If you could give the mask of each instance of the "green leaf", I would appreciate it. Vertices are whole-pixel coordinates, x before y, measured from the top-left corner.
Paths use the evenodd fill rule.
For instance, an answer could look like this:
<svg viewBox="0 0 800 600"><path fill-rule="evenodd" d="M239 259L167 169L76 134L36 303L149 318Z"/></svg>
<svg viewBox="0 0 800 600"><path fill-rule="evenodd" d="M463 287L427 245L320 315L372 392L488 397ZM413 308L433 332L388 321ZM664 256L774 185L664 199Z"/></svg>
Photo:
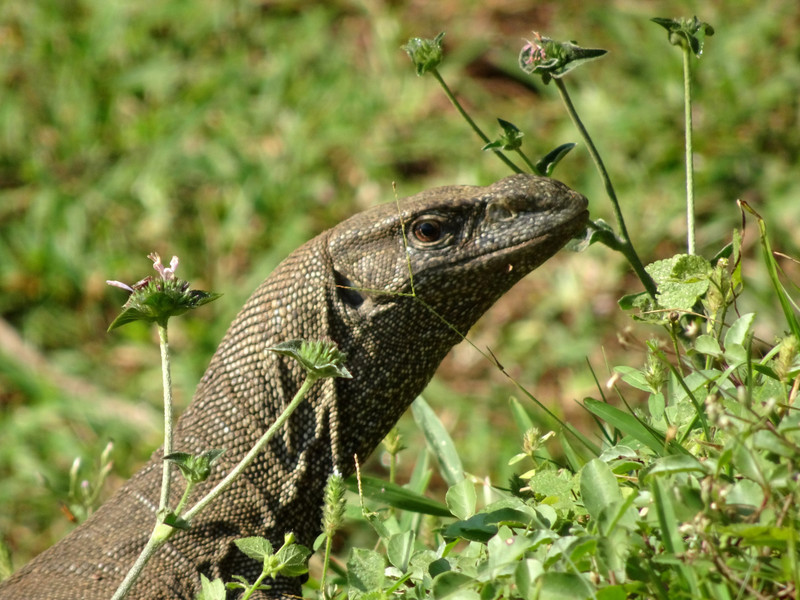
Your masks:
<svg viewBox="0 0 800 600"><path fill-rule="evenodd" d="M608 404L587 397L584 401L584 406L592 413L624 433L633 437L652 450L659 456L664 455L666 442L662 435L648 427L634 416ZM686 453L685 449L678 445L669 446L680 452Z"/></svg>
<svg viewBox="0 0 800 600"><path fill-rule="evenodd" d="M583 576L573 573L567 573L551 571L543 574L538 580L539 586L539 598L550 600L587 600L594 597L594 591L593 587Z"/></svg>
<svg viewBox="0 0 800 600"><path fill-rule="evenodd" d="M498 122L503 130L501 137L494 141L488 143L482 147L482 150L497 150L501 149L507 151L516 151L521 147L522 143L523 133L513 124L507 121L497 118Z"/></svg>
<svg viewBox="0 0 800 600"><path fill-rule="evenodd" d="M226 591L225 586L221 579L215 579L211 581L203 574L201 574L201 590L195 600L226 600Z"/></svg>
<svg viewBox="0 0 800 600"><path fill-rule="evenodd" d="M743 479L734 483L728 491L725 500L728 505L748 505L754 508L760 507L764 502L764 489L755 482L749 479Z"/></svg>
<svg viewBox="0 0 800 600"><path fill-rule="evenodd" d="M457 593L464 587L474 582L473 578L464 573L453 571L447 571L435 577L433 581L432 592L434 600L438 600L449 597ZM477 594L475 594L475 600L479 600Z"/></svg>
<svg viewBox="0 0 800 600"><path fill-rule="evenodd" d="M653 462L640 473L640 477L644 483L650 477L656 475L668 475L691 472L708 473L708 468L693 456L689 454L675 454L660 458Z"/></svg>
<svg viewBox="0 0 800 600"><path fill-rule="evenodd" d="M467 540L485 543L497 533L498 527L495 520L490 515L483 513L479 513L465 520L455 522L447 526L442 532L443 537L448 540L452 539L461 538Z"/></svg>
<svg viewBox="0 0 800 600"><path fill-rule="evenodd" d="M387 556L391 564L405 574L414 548L415 536L414 531L408 530L401 533L398 533L391 536L387 545Z"/></svg>
<svg viewBox="0 0 800 600"><path fill-rule="evenodd" d="M682 537L677 529L679 524L673 502L673 496L666 487L668 484L664 482L659 478L651 478L650 487L659 522L662 532L662 541L666 550L670 553L674 554L684 552L684 547Z"/></svg>
<svg viewBox="0 0 800 600"><path fill-rule="evenodd" d="M773 464L764 458L761 453L746 444L743 440L735 439L733 442L733 463L735 467L741 474L757 483L765 489L770 488L769 474L773 468Z"/></svg>
<svg viewBox="0 0 800 600"><path fill-rule="evenodd" d="M622 499L617 479L606 463L599 459L591 459L583 468L580 473L580 484L581 496L585 508L593 519L598 519L605 508Z"/></svg>
<svg viewBox="0 0 800 600"><path fill-rule="evenodd" d="M240 538L233 541L238 549L250 558L262 562L267 558L273 554L273 548L270 542L265 538L258 536Z"/></svg>
<svg viewBox="0 0 800 600"><path fill-rule="evenodd" d="M375 590L382 590L385 579L385 561L382 555L374 551L361 548L353 548L347 562L347 580L350 587L349 597L353 597L353 592L366 593Z"/></svg>
<svg viewBox="0 0 800 600"><path fill-rule="evenodd" d="M716 358L722 357L722 350L717 340L714 337L704 334L697 337L694 344L694 348L698 353Z"/></svg>
<svg viewBox="0 0 800 600"><path fill-rule="evenodd" d="M193 483L197 483L205 481L210 475L213 464L225 451L217 448L203 452L197 456L182 452L175 452L164 456L164 460L171 461L179 467L184 477L189 481Z"/></svg>
<svg viewBox="0 0 800 600"><path fill-rule="evenodd" d="M651 21L663 27L667 30L670 44L690 49L698 58L702 55L705 37L714 35L714 30L712 26L705 22L700 21L694 16L690 19L682 18L678 19L662 18L652 18Z"/></svg>
<svg viewBox="0 0 800 600"><path fill-rule="evenodd" d="M529 598L533 597L533 591L535 588L535 581L543 574L544 570L543 566L540 560L533 558L525 558L518 563L515 569L514 576L514 581L521 598Z"/></svg>
<svg viewBox="0 0 800 600"><path fill-rule="evenodd" d="M623 365L615 366L613 371L620 373L624 382L633 387L647 392L651 392L651 387L647 380L645 373L641 370Z"/></svg>
<svg viewBox="0 0 800 600"><path fill-rule="evenodd" d="M597 219L593 221L590 221L586 230L584 237L580 239L577 244L573 244L572 241L568 244L571 250L580 252L586 249L587 247L596 243L601 243L611 248L618 249L619 243L615 233L611 226L602 219Z"/></svg>
<svg viewBox="0 0 800 600"><path fill-rule="evenodd" d="M749 343L749 338L751 337L755 318L755 313L747 313L736 320L730 327L726 333L724 340L724 344L726 348L735 344L740 346L747 347Z"/></svg>
<svg viewBox="0 0 800 600"><path fill-rule="evenodd" d="M711 264L702 256L681 254L649 264L645 269L658 286L657 298L658 304L665 309L670 309L688 311L692 309L696 303L707 291L709 287L709 277L712 272Z"/></svg>
<svg viewBox="0 0 800 600"><path fill-rule="evenodd" d="M420 396L411 404L412 414L416 423L423 433L429 449L437 459L441 474L450 487L464 479L464 471L462 463L451 437L444 426L424 399Z"/></svg>
<svg viewBox="0 0 800 600"><path fill-rule="evenodd" d="M745 202L740 200L739 203L741 208L749 212L757 218L759 229L759 233L762 249L762 255L766 265L774 289L782 308L787 323L792 333L796 338L800 339L800 323L795 312L791 301L781 283L778 274L778 268L767 234L766 224L762 217Z"/></svg>
<svg viewBox="0 0 800 600"><path fill-rule="evenodd" d="M539 160L535 164L537 172L543 175L550 177L553 171L558 164L576 145L575 143L565 143L552 150Z"/></svg>
<svg viewBox="0 0 800 600"><path fill-rule="evenodd" d="M298 361L308 374L317 378L352 378L351 374L344 365L347 356L338 349L335 343L327 340L309 341L298 339L292 339L265 349L281 355L290 357Z"/></svg>
<svg viewBox="0 0 800 600"><path fill-rule="evenodd" d="M524 435L528 431L534 428L534 423L527 411L519 400L512 396L509 400L510 408L516 425L520 433Z"/></svg>
<svg viewBox="0 0 800 600"><path fill-rule="evenodd" d="M557 472L547 469L539 469L533 476L528 479L528 485L538 499L542 497L541 502L545 502L557 509L570 510L574 509L573 492L579 488L579 476L561 469Z"/></svg>
<svg viewBox="0 0 800 600"><path fill-rule="evenodd" d="M507 566L518 562L532 545L532 539L524 535L514 535L508 527L502 526L494 537L489 540L487 544L489 577L494 579L504 574Z"/></svg>
<svg viewBox="0 0 800 600"><path fill-rule="evenodd" d="M594 597L594 600L624 600L628 597L628 593L623 585L613 585L611 586L607 586L599 589Z"/></svg>
<svg viewBox="0 0 800 600"><path fill-rule="evenodd" d="M174 512L168 512L164 517L163 523L178 530L186 531L190 529L190 522L189 522L175 514Z"/></svg>
<svg viewBox="0 0 800 600"><path fill-rule="evenodd" d="M404 487L376 478L362 475L361 479L363 496L402 510L407 510L417 513L445 517L452 516L447 507L443 504ZM358 492L358 483L355 476L350 476L345 482L348 489L353 492Z"/></svg>
<svg viewBox="0 0 800 600"><path fill-rule="evenodd" d="M468 518L475 513L477 498L474 484L466 478L448 489L446 496L446 503L451 513L459 519L463 520Z"/></svg>
<svg viewBox="0 0 800 600"><path fill-rule="evenodd" d="M296 577L304 574L308 572L308 568L307 559L310 554L310 550L299 544L293 543L285 543L281 549L276 553L276 558L279 564L279 574L289 577Z"/></svg>

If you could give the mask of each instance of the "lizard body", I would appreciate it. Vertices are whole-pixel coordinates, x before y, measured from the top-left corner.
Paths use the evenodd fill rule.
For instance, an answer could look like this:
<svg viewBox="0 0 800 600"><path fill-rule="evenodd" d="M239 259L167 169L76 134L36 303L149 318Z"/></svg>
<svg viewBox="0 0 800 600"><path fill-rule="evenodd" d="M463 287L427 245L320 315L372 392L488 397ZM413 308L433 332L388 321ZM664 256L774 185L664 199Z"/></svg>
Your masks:
<svg viewBox="0 0 800 600"><path fill-rule="evenodd" d="M358 214L309 241L285 259L251 296L225 335L197 389L193 401L176 424L174 449L195 454L213 448L226 449L208 481L198 487L197 498L222 478L250 448L291 399L305 377L297 363L265 349L290 338L332 339L348 357L345 363L354 378L318 381L282 431L225 495L194 520L189 531L177 533L150 561L129 597L140 599L193 598L199 589L199 573L228 580L234 574L254 580L262 567L235 549L233 539L262 534L279 548L286 532L293 531L299 543L310 547L319 531L323 489L334 467L345 476L354 471L354 455L364 461L429 381L442 359L485 311L517 281L543 262L586 226L586 199L555 180L516 174L487 187L453 186L433 189L401 201L400 208L390 203ZM161 479L160 451L80 527L0 584L0 600L45 598L52 600L109 598L137 556L154 526ZM300 594L298 580L276 580L270 597ZM183 486L173 485L173 507ZM401 232L401 218L407 233L407 247Z"/></svg>

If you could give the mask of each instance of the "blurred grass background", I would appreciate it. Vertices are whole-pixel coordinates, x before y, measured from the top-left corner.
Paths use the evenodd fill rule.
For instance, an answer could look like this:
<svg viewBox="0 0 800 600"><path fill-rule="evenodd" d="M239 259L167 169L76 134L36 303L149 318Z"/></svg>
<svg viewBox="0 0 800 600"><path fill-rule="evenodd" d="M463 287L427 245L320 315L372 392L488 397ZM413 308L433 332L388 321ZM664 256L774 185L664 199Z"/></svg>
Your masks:
<svg viewBox="0 0 800 600"><path fill-rule="evenodd" d="M525 78L516 66L517 53L532 31L611 51L605 58L569 76L573 98L612 173L632 234L645 263L668 256L684 247L681 56L649 17L692 16L696 2L468 0L454 1L167 0L153 5L112 0L5 0L0 6L0 531L19 565L73 527L59 510L74 456L94 460L110 438L116 442L113 490L159 445L161 384L155 334L140 324L105 333L126 295L104 284L108 278L134 282L150 272L149 251L181 257L180 274L196 287L224 293L223 299L171 324L178 405L185 406L221 336L250 292L286 254L310 237L359 209L392 199L392 181L404 196L441 183L485 184L509 174L465 126L431 78L418 79L401 46L412 36L431 37L446 30L444 76L480 124L494 134L496 116L512 121L526 133L525 150L536 158L561 143L578 140L552 88ZM800 13L794 0L710 0L698 15L717 29L695 71L696 183L700 249L711 257L741 221L734 200L746 199L767 219L776 249L796 256L800 232ZM640 289L619 257L599 246L579 255L561 253L514 289L475 329L471 338L481 347L489 345L509 371L540 399L569 420L585 420L573 401L594 392L588 360L603 379L607 362L641 363L639 342L653 334L617 311L617 297ZM504 407L515 388L465 344L455 348L426 394L458 441L468 469L503 484L519 441ZM555 175L590 198L592 215L610 220L609 206L586 154L579 146L558 168ZM761 262L748 260L748 308L770 312ZM415 446L413 426L406 417L401 428ZM752 225L746 247L757 252Z"/></svg>

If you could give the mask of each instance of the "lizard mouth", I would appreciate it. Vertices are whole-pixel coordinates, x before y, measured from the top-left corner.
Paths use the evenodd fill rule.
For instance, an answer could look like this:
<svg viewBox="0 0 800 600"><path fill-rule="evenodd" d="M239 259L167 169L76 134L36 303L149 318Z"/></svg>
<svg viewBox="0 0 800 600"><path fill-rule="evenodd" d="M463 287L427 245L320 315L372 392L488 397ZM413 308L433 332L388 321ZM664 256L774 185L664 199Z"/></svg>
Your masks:
<svg viewBox="0 0 800 600"><path fill-rule="evenodd" d="M583 210L560 224L556 231L550 231L495 251L486 256L488 264L494 264L509 276L515 279L520 279L535 269L559 251L569 240L580 236L584 229L589 216L588 210Z"/></svg>

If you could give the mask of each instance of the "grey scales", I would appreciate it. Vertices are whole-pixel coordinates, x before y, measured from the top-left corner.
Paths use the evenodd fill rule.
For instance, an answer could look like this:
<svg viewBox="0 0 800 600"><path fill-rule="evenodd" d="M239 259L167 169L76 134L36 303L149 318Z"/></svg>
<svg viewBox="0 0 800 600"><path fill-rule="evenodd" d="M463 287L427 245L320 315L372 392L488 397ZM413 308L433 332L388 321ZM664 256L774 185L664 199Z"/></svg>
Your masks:
<svg viewBox="0 0 800 600"><path fill-rule="evenodd" d="M138 599L192 599L200 588L200 574L229 581L236 574L253 581L262 568L233 545L237 538L260 535L280 547L286 532L293 532L298 542L310 548L319 532L323 489L334 468L346 477L372 452L430 380L443 358L485 311L511 287L585 229L588 217L586 199L559 181L519 173L485 187L451 186L436 188L361 212L315 237L288 256L256 290L235 319L210 362L191 403L176 424L174 450L195 453L214 448L226 449L207 482L197 487L196 498L210 489L239 461L293 397L305 376L296 362L265 349L292 338L333 340L345 354L353 378L318 381L276 438L222 497L195 518L189 531L176 533L153 557L128 597ZM110 598L144 545L154 525L161 481L161 450L84 523L0 584L0 599L92 600ZM298 579L279 579L261 598L299 597L301 585ZM175 484L170 505L176 506L183 485Z"/></svg>

